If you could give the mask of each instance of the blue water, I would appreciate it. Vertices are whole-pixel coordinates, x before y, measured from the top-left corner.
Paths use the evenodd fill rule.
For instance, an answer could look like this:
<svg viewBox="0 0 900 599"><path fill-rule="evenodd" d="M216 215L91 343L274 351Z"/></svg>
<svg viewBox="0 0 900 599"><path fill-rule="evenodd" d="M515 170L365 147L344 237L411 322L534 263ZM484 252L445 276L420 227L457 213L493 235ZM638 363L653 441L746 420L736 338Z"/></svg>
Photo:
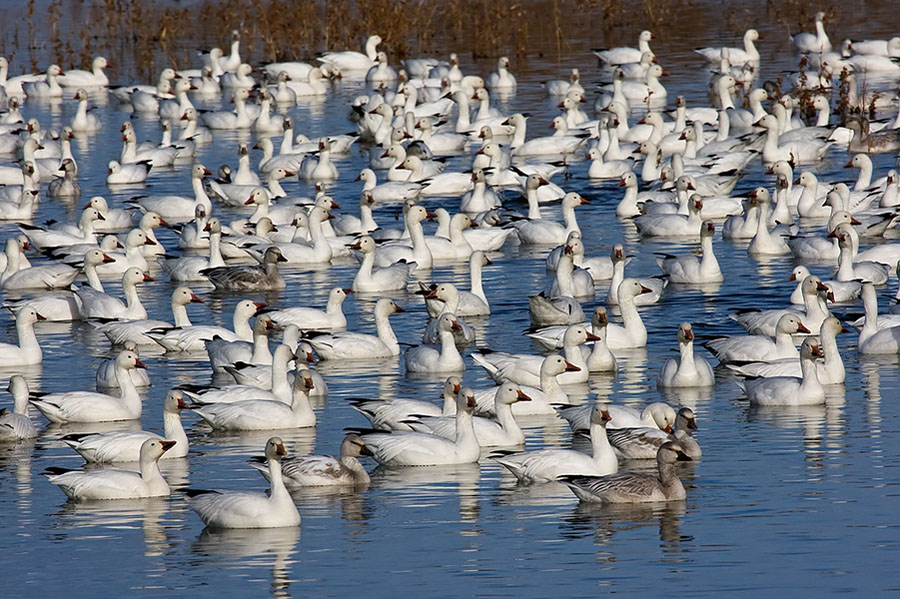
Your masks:
<svg viewBox="0 0 900 599"><path fill-rule="evenodd" d="M846 385L831 390L826 406L801 409L750 410L731 374L719 370L715 389L659 393L654 378L664 359L674 355L677 323L691 321L700 337L743 332L729 317L730 308L784 306L793 284L784 282L793 265L788 256L760 262L747 257L745 244L723 242L718 236L714 245L727 280L715 289L669 288L661 303L640 309L649 332L648 348L622 355L617 376L593 376L589 384L572 390L573 402L598 398L638 406L661 399L696 410L704 458L680 470L688 500L665 507L599 507L582 505L561 485L521 486L491 459L460 467L383 470L365 458L373 482L363 493L313 490L294 496L303 518L302 530L209 532L176 492L170 499L72 504L40 474L48 466L78 467L80 459L56 439L81 428L47 428L35 442L0 447L0 552L5 556L4 587L11 596L63 593L71 596L250 595L335 597L349 594L506 597L686 594L708 596L731 590L749 594L883 593L897 588L898 533L896 519L900 417L898 356L874 359L857 356L855 332L837 338L847 369ZM345 427L366 424L344 401L349 397L440 397L440 377L407 378L400 359L369 364L318 364L331 393L318 407L317 429L280 433L291 454L336 453ZM494 313L488 318L471 320L479 332L478 345L502 350L536 352L540 349L519 333L528 326L527 296L544 286L544 254L508 244L485 270L485 288ZM186 415L192 449L187 459L166 461L162 468L172 487L263 490L267 483L245 462L261 452L269 432L233 436L206 432ZM68 206L44 197L35 220L74 218L84 199L103 193L115 205L137 193L189 193L189 163L155 173L146 188L111 194L104 182L107 161L119 156L119 123L129 115L102 105L103 132L74 144L83 200ZM593 200L578 212L589 255L605 254L620 240L634 258L627 271L635 277L657 274L653 251L689 252L692 243L639 241L631 224L617 221L612 211L622 194L612 181L599 186L586 179L587 164L573 164L569 181L555 181ZM105 338L84 324L39 324L36 331L44 349L44 366L24 373L42 391L91 389L99 360L114 354ZM599 76L592 55L580 48L558 65L535 59L512 68L519 79L518 93L499 105L504 111L530 111L533 136L556 114L555 102L544 97L538 83L578 65L586 82ZM159 406L172 385L209 381L209 367L195 358L145 354L153 385L146 397L142 427L160 431ZM274 306L321 305L333 285L349 286L355 268L345 260L326 270L284 269L289 288L279 294L249 294ZM653 45L669 72L670 99L681 92L697 103L704 97L704 64L684 50L714 39L712 31L685 43L686 35ZM298 131L313 136L351 130L346 105L363 87L345 80L324 100L291 108ZM573 446L570 432L562 420L534 417L524 420L529 448ZM341 176L331 192L345 209L356 212L359 184L352 181L366 160L359 147L337 163ZM212 294L209 288L193 287L208 303L189 306L193 322L228 324L238 296ZM409 312L391 318L401 342L419 342L426 314L416 295L393 294ZM765 79L796 64L786 45L775 40L776 24L761 24ZM152 318L169 319L170 284L164 275L139 290ZM27 104L22 112L50 129L62 127L75 112L69 99L58 106ZM235 161L237 134L225 134L197 156L208 168ZM847 153L835 148L816 169L823 181L855 180L855 174L843 169ZM372 331L371 302L352 297L345 304L350 330ZM755 162L734 194L773 183ZM465 284L467 268L436 267L431 279ZM493 384L479 368L469 365L464 382L477 388ZM136 119L139 139L158 138L158 121ZM885 37L884 25L868 28L856 22L853 37ZM16 341L12 319L0 314L2 342ZM287 182L289 195L310 195L308 184ZM895 156L876 156L878 174L885 174ZM398 208L384 207L375 218L391 224ZM177 247L173 235L163 230L159 239L173 252ZM17 232L13 224L1 225L0 242ZM465 168L470 156L451 158L449 168ZM428 199L425 205L455 208L456 202ZM862 312L859 305L836 307L837 314ZM227 221L238 213L216 207ZM895 290L893 279L881 295ZM598 302L607 290L598 284Z"/></svg>

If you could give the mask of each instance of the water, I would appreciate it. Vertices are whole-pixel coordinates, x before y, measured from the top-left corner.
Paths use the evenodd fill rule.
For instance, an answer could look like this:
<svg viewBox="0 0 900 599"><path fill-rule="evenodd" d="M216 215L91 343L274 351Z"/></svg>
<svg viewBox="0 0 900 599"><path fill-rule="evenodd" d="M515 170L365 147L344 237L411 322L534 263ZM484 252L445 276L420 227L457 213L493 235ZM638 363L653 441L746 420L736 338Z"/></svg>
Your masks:
<svg viewBox="0 0 900 599"><path fill-rule="evenodd" d="M804 594L884 592L898 587L894 566L898 552L896 509L900 409L891 399L900 387L898 357L867 358L856 355L854 333L837 338L848 370L845 386L830 390L826 406L798 409L749 410L731 374L719 370L715 390L659 392L654 384L657 370L674 351L677 323L692 321L699 337L742 332L728 317L730 308L783 306L793 285L784 282L793 266L788 257L755 262L746 255L746 244L722 242L717 236L715 248L727 280L713 289L669 288L662 303L640 309L651 338L647 348L622 355L617 377L593 376L589 384L572 390L573 402L597 397L636 406L660 399L695 408L704 457L680 470L688 500L668 506L581 506L564 486L520 486L494 461L448 468L374 469L371 486L362 493L312 490L294 496L303 518L302 530L209 532L176 492L169 499L72 504L40 474L46 466L78 467L81 460L57 440L63 434L95 427L47 428L36 442L0 447L0 548L7 559L5 585L14 595L64 593L72 596L191 594L197 596L232 594L334 597L358 592L391 597L409 588L423 596L584 596L607 592L646 596L664 591L709 596L728 589L755 595L792 591ZM317 429L280 433L291 454L336 453L345 427L366 424L344 401L349 397L439 397L440 377L406 377L399 359L369 364L319 364L331 393L318 407ZM544 253L506 245L485 270L485 288L494 312L488 319L469 319L478 329L479 345L513 351L539 351L521 332L528 324L527 296L544 286ZM265 482L245 461L260 453L269 433L210 435L186 415L192 449L188 459L164 462L163 471L173 488L265 489ZM73 218L87 197L102 193L114 204L141 193L189 193L188 164L153 174L149 186L112 194L103 184L107 161L119 155L118 127L127 114L102 105L103 132L74 144L84 196L70 205L44 198L35 220ZM575 164L565 185L593 201L578 211L589 255L605 254L620 240L634 259L627 270L635 277L657 274L652 252L688 253L693 243L639 241L631 224L615 220L612 210L622 194L612 182L597 186L586 179L586 164ZM42 391L92 389L98 361L113 354L105 338L87 326L40 323L36 331L44 349L44 365L24 373ZM532 137L556 114L555 102L545 98L537 83L579 65L586 82L598 79L594 59L584 49L594 41L582 40L560 66L535 58L514 70L519 80L518 94L498 104L505 111L528 110ZM670 99L681 92L696 103L704 97L704 65L686 50L729 35L715 31L685 31L653 46L671 75ZM328 270L284 269L289 286L283 293L248 295L276 306L322 305L332 285L349 286L355 267L340 260ZM167 389L179 383L209 381L209 366L195 358L144 354L154 384L146 396L143 427L161 432L160 406ZM326 100L307 102L291 110L299 132L316 135L350 130L345 106L362 88L345 80ZM572 446L571 436L563 421L536 417L524 421L529 448ZM228 324L237 297L194 286L207 303L188 308L194 322ZM359 184L352 181L365 161L358 148L337 163L341 176L331 192L346 210L356 211ZM795 64L776 25L762 23L765 79ZM420 300L414 295L394 294L409 311L391 318L400 341L416 344L426 321ZM163 277L139 290L152 318L169 319L170 283ZM76 105L69 100L57 106L28 103L23 114L38 117L45 128L58 128L71 119ZM237 134L224 134L198 156L210 168L235 161ZM344 304L351 330L372 331L371 302L352 297ZM843 168L847 155L836 148L816 170L826 182L856 179ZM846 25L853 37L885 37L885 26L856 19ZM758 164L752 165L735 194L771 183ZM436 267L431 279L465 284L466 267ZM139 139L158 138L157 121L135 120ZM476 388L491 384L480 369L469 366L464 382ZM375 214L382 223L390 224L398 209L389 205ZM286 187L291 195L310 195L310 186L292 181ZM16 340L9 315L3 317L2 341ZM895 160L888 155L875 157L881 175ZM160 239L171 251L177 247L171 232L161 231ZM450 168L464 168L469 156L450 159ZM3 224L0 239L16 233L14 224ZM454 201L427 200L425 205L455 207ZM836 307L837 314L861 312L855 305ZM216 208L228 220L238 213Z"/></svg>

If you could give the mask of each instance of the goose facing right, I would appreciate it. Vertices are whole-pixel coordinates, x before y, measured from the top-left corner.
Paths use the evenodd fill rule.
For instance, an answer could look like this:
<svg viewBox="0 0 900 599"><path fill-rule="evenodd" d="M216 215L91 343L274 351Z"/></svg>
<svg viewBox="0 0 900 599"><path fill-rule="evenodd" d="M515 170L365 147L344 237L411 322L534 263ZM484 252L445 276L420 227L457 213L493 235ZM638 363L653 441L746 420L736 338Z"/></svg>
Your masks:
<svg viewBox="0 0 900 599"><path fill-rule="evenodd" d="M685 499L686 492L675 470L675 464L679 461L692 461L677 442L666 442L659 450L657 456L658 476L630 472L616 473L605 476L588 476L574 475L562 476L557 479L568 486L581 501L591 503L635 503L681 501Z"/></svg>
<svg viewBox="0 0 900 599"><path fill-rule="evenodd" d="M282 472L282 458L288 454L280 437L272 437L267 442L265 451L271 483L269 493L247 492L227 492L191 489L186 490L188 504L208 527L222 529L270 528L300 526L301 517L294 502L285 485Z"/></svg>

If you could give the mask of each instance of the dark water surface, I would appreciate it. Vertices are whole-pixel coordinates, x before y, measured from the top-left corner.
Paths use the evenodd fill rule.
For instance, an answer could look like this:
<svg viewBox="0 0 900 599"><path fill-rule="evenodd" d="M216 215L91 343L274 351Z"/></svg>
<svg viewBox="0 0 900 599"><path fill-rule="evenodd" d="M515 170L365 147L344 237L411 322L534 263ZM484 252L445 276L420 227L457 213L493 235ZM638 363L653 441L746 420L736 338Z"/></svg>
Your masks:
<svg viewBox="0 0 900 599"><path fill-rule="evenodd" d="M896 568L900 538L897 521L900 441L899 358L858 357L855 332L838 338L847 369L846 385L832 390L825 407L750 410L731 374L718 370L715 389L658 392L655 377L664 360L673 355L677 323L691 321L700 337L743 332L729 317L731 307L783 307L793 286L784 282L793 267L790 256L758 261L748 257L745 243L724 243L717 232L715 247L726 281L714 289L669 288L661 303L640 309L650 335L647 349L624 354L616 377L598 376L572 394L573 402L598 397L639 407L660 399L695 409L704 458L680 471L688 492L686 502L650 507L595 507L583 505L562 485L521 486L494 461L447 468L374 469L371 487L363 493L311 491L294 496L303 518L302 530L207 531L177 492L169 499L72 504L40 474L46 466L78 467L81 459L56 439L70 429L49 428L34 442L0 448L0 551L5 557L4 586L10 597L61 594L73 596L236 596L393 596L411 592L421 596L570 597L612 592L634 596L798 593L803 596L840 592L883 594L900 586ZM441 377L407 378L400 359L370 364L319 364L331 393L318 407L317 429L280 432L291 454L336 453L345 427L366 424L344 399L352 396L439 398ZM483 274L493 315L475 320L481 346L524 353L540 350L519 332L528 326L527 296L544 286L544 253L507 244ZM192 449L187 459L164 462L163 471L172 487L263 490L267 484L245 460L261 453L269 432L241 435L207 433L186 415ZM86 198L102 193L116 206L134 194L190 193L188 163L154 172L147 187L112 193L105 186L106 164L119 155L119 124L129 116L110 103L101 106L102 133L73 142L84 197L70 206L44 197L34 221L73 219ZM632 225L613 216L622 192L610 182L600 185L587 180L587 163L578 163L558 183L593 200L578 213L589 256L604 254L618 241L635 257L627 270L632 277L658 274L653 251L690 252L693 243L640 241ZM45 353L43 367L26 372L42 391L91 389L99 360L113 354L106 339L86 325L38 323L37 333ZM557 111L538 84L577 65L590 85L600 78L595 59L588 51L596 39L576 39L561 64L531 56L526 65L512 64L520 85L517 94L496 104L505 112L530 111L530 136L539 135ZM722 31L713 19L669 35L653 47L668 72L669 99L683 93L696 104L705 98L706 66L689 48L739 37ZM209 381L209 366L196 358L147 354L144 358L154 385L146 395L143 427L161 432L160 404L171 385ZM289 288L277 294L249 294L275 306L322 305L331 286L349 286L356 268L347 260L324 270L284 268ZM299 132L312 136L352 130L346 105L365 87L345 80L321 100L308 100L290 110ZM760 17L763 80L796 66L782 27ZM897 29L876 10L831 26L833 44L845 37L889 38ZM532 417L524 421L529 448L573 446L568 426L559 419ZM341 174L330 193L355 214L360 184L352 182L367 159L357 145L351 155L336 162ZM238 295L217 295L196 284L207 304L189 306L192 322L229 324ZM394 295L409 311L391 318L400 341L418 343L426 317L418 296ZM152 318L170 319L169 298L174 286L154 266L158 281L138 290ZM238 133L223 133L197 156L211 170L224 163L235 165L236 141L255 141ZM39 118L44 129L58 129L72 119L76 104L69 99L58 105L27 103L23 115ZM835 149L815 169L824 182L853 181L845 150ZM344 304L350 330L373 331L372 302L352 297ZM735 196L772 182L756 161L736 188ZM467 267L435 267L432 280L467 284ZM135 118L139 139L159 139L158 121ZM493 383L469 360L464 382L479 389ZM285 186L291 197L312 194L309 184L289 180ZM15 342L15 326L9 315L2 315L2 341ZM876 156L877 175L894 166L894 155ZM389 205L375 215L389 225L398 209ZM178 248L171 231L158 234L170 252ZM2 224L0 242L17 233L15 224ZM427 199L425 205L458 208L456 201ZM450 168L464 169L470 154L449 160ZM837 314L862 312L859 305L836 307ZM226 221L239 213L216 206ZM812 267L815 274L830 275L830 267ZM702 3L713 14L719 4Z"/></svg>

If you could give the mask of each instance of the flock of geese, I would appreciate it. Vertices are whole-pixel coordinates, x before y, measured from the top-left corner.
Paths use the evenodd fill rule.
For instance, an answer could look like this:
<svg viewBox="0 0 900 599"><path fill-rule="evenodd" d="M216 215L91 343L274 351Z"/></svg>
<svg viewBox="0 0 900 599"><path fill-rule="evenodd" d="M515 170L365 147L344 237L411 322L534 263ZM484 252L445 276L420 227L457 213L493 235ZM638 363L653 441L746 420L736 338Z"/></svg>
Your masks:
<svg viewBox="0 0 900 599"><path fill-rule="evenodd" d="M213 49L197 70L163 69L157 84L110 88L103 56L87 72L49 66L43 74L8 77L8 62L0 57L0 150L9 158L0 168L0 218L19 223L0 260L0 288L15 319L19 342L0 345L4 369L40 364L44 356L34 326L40 321L83 321L103 333L120 352L97 371L98 391L31 392L21 374L9 379L14 408L0 414L0 441L12 442L37 436L29 405L54 424L140 421L149 378L139 353L149 350L208 356L210 371L233 382L224 386L182 385L169 391L163 403L163 434L147 431L87 432L60 439L92 465L132 464L132 468L47 469L48 479L74 501L169 496L158 461L191 456L181 414L192 414L213 431L278 430L317 426L311 399L328 391L313 362L402 359L407 372L444 378L441 405L407 398L352 400L367 423L344 436L338 456L290 456L280 436L268 439L264 458L253 463L271 484L267 493L185 489L186 499L207 526L226 528L296 527L301 519L289 490L309 486L364 486L370 479L360 455L389 468L476 463L485 451L523 483L566 483L581 501L633 503L684 500L678 463L701 458L694 410L655 401L642 410L603 401L571 406L565 387L617 369L617 354L649 343L640 307L665 300L667 285L713 286L726 278L715 257L716 236L745 243L750 257L792 255L798 263L835 264L833 280L822 280L801 264L791 274L798 287L781 308L735 314L749 335L710 339L703 346L724 366L745 378L740 385L750 403L764 407L824 404L825 386L844 382L844 366L834 337L848 329L830 312L830 304L863 301L858 353L900 352L900 315L878 313L876 291L899 265L900 244L876 243L894 230L899 202L897 169L874 180L872 154L900 151L896 82L900 74L900 39L853 41L833 49L819 14L815 32L791 39L808 70L762 84L756 30L745 33L742 47L697 49L710 66L709 106L688 106L683 97L669 97L649 31L641 33L638 46L595 51L608 84L596 95L586 92L576 68L567 80L545 82L546 91L560 105L551 136L527 136L527 114L501 114L491 97L515 95L517 81L505 56L487 78L463 73L454 54L447 63L424 57L392 67L377 35L367 39L364 52L330 52L313 64L289 62L253 67L241 61L237 34L230 55ZM108 164L106 183L112 191L152 181L161 168L187 165L190 194L136 196L116 207L99 195L87 200L77 222L37 225L32 220L40 201L73 201L82 195L71 138L98 134L104 123L88 105L100 93L140 116L160 121L162 140L140 144L130 120L121 127L122 153ZM468 355L496 384L479 389L462 384L466 348L477 342L475 329L464 319L488 316L492 310L481 276L507 242L546 249L547 285L529 298L530 337L548 351L523 354L481 348ZM592 200L567 187L568 168L587 159L589 179L618 183L620 202L607 208L641 237L687 243L684 253L658 256L659 273L644 279L625 274L629 259L620 243L606 256L589 256L577 216ZM191 323L197 285L233 295L285 289L281 265L325 266L353 255L360 261L354 280L335 283L324 308L237 302L231 328ZM337 77L364 80L369 88L348 107L358 132L311 139L297 132L290 110L305 97L327 97ZM672 333L680 352L657 371L659 388L711 388L717 383L711 362L695 350L693 325L683 321ZM591 442L591 453L570 449L523 450L527 439L516 418L529 415L564 419ZM391 327L390 316L407 310L388 296L411 290L422 296L429 320L421 344L404 349ZM217 135L235 130L253 134L259 141L236 144L237 165L212 171L196 160ZM71 123L54 133L20 114L30 103L61 99L79 102ZM348 155L357 150L367 164L359 173L359 208L344 211L330 192ZM161 276L173 281L172 322L149 319L139 290ZM859 174L855 184L821 181L813 171L826 152L846 150ZM350 331L341 305L351 293L374 299L375 334ZM761 161L771 174L770 184L739 198L732 193L750 164ZM434 265L469 264L470 287L428 280ZM657 474L619 471L621 459L657 460ZM598 283L609 286L605 303L621 315L614 323L603 305L585 314ZM400 207L402 227L375 220L378 206ZM157 239L158 228L172 228L181 255ZM316 187L315 197L300 197L291 184L297 179ZM470 168L448 170L445 156L465 156ZM221 98L231 99L233 110L198 109ZM122 281L122 297L103 289L110 279ZM269 338L276 329L282 339L272 351ZM241 218L226 223L227 212L241 212ZM519 193L528 211L515 209Z"/></svg>

